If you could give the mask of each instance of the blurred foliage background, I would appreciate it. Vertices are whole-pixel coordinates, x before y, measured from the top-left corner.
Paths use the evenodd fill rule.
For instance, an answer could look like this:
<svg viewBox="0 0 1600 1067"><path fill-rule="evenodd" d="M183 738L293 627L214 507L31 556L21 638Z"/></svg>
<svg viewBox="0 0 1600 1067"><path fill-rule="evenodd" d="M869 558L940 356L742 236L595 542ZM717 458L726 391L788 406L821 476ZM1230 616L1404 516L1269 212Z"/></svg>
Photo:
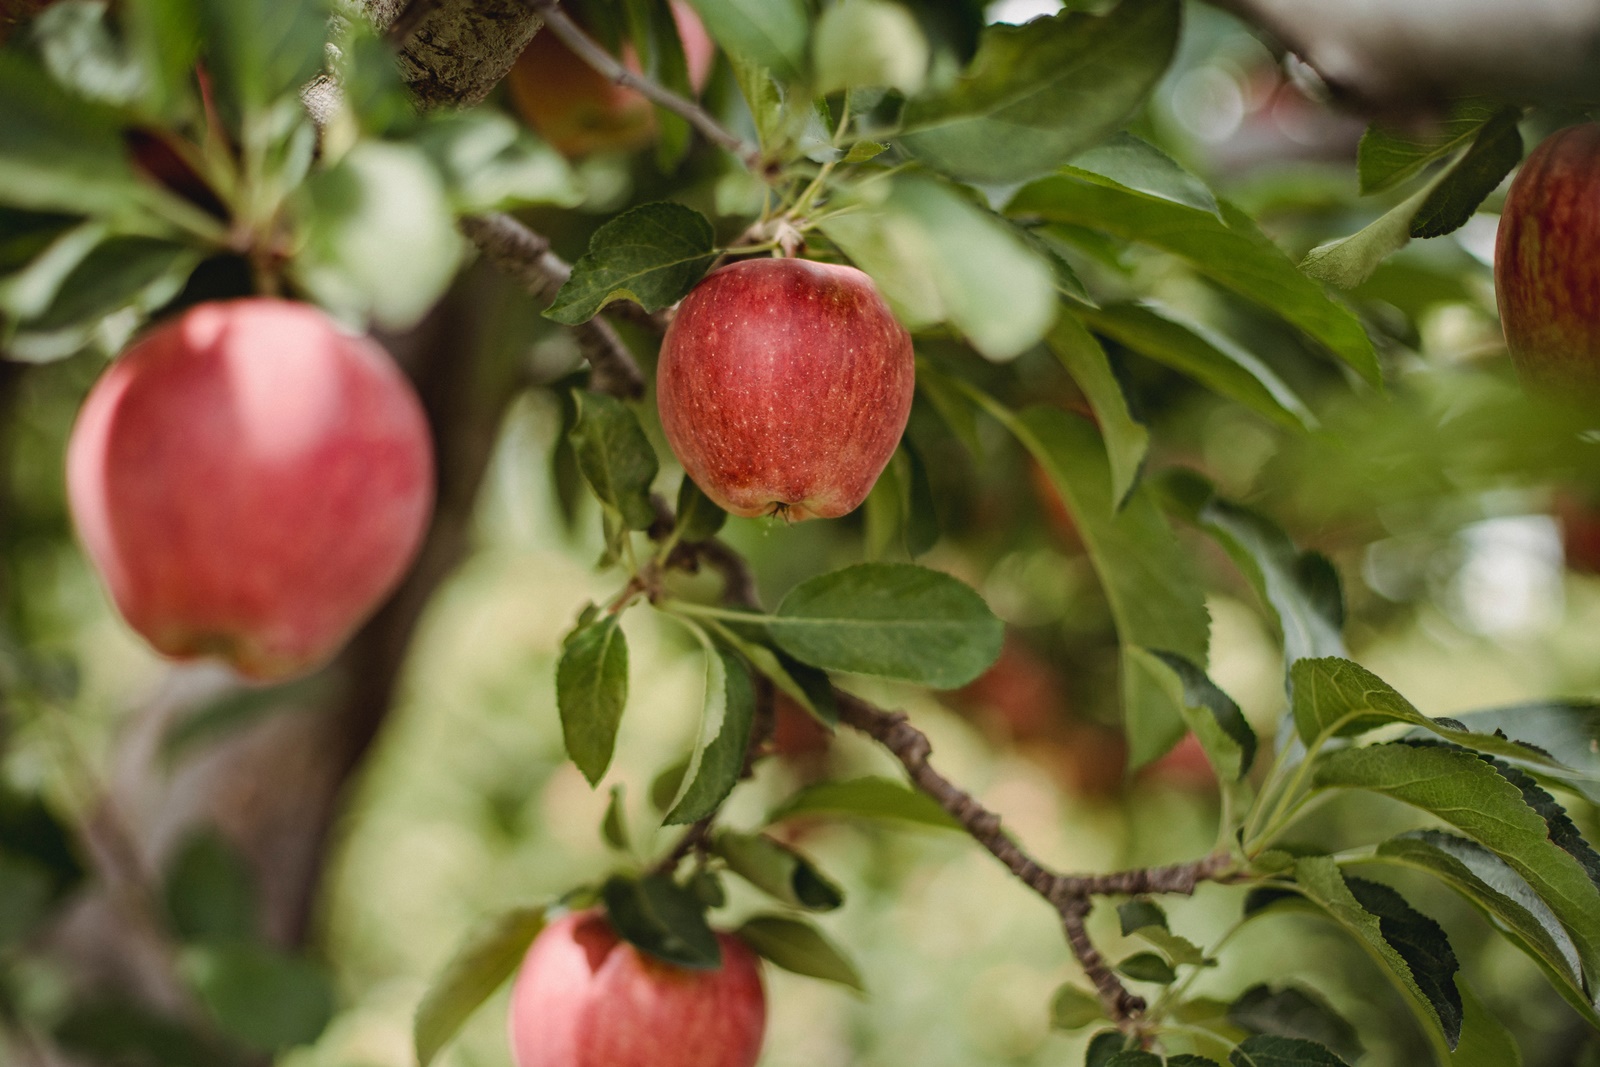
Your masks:
<svg viewBox="0 0 1600 1067"><path fill-rule="evenodd" d="M1351 652L1431 715L1552 696L1600 697L1600 522L1592 445L1555 445L1517 389L1499 337L1490 271L1498 198L1458 233L1402 250L1352 295L1393 381L1388 396L1361 387L1273 318L1207 284L1176 258L1084 231L1065 234L1059 248L1094 294L1140 294L1234 338L1287 382L1320 416L1312 434L1290 432L1114 342L1111 353L1140 417L1154 428L1151 469L1191 465L1334 560L1346 586ZM578 357L569 339L520 292L479 268L460 281L500 308L484 342L516 348L533 384L514 404L497 443L468 561L431 604L404 673L399 702L342 818L315 921L315 954L332 978L336 1010L319 1039L280 1058L288 1067L399 1067L411 1063L411 1014L431 977L476 921L598 876L613 861L596 831L608 800L564 760L552 679L561 641L579 606L613 591L592 566L602 550L598 509L576 486L559 389ZM1006 653L986 678L944 699L883 684L862 691L908 711L931 736L945 772L973 790L1043 860L1061 869L1096 870L1190 859L1212 847L1218 799L1205 762L1187 748L1125 776L1109 613L1070 521L1024 453L982 421L977 462L920 396L909 434L926 460L941 537L923 561L971 581L1011 627ZM1048 998L1074 972L1051 911L964 837L931 830L789 822L787 828L846 890L847 906L818 920L862 966L867 997L769 969L768 1067L1077 1063L1085 1036L1050 1031ZM98 364L82 358L32 367L0 362L1 782L20 795L39 791L63 820L88 818L128 711L174 683L113 615L72 539L60 477L65 436ZM1291 257L1360 228L1400 197L1358 199L1353 162L1363 124L1318 102L1315 89L1243 26L1210 8L1191 4L1181 54L1134 127L1256 218ZM1368 1039L1364 1065L1402 1067L1428 1055L1410 1016L1363 955L1327 923L1280 914L1251 924L1198 986L1221 997L1292 974L1323 990ZM656 822L650 786L664 752L688 750L700 708L701 662L695 645L668 620L631 613L632 702L612 772L636 835ZM1529 963L1456 899L1432 892L1426 907L1447 929L1472 982L1514 1031L1531 1066L1600 1062L1591 1034ZM748 174L702 146L668 179L646 154L588 157L577 169L585 200L578 210L529 214L569 260L619 206L668 195L722 217L745 209L754 191ZM1185 533L1187 548L1208 560L1214 679L1270 737L1284 707L1281 654L1249 591L1214 549ZM735 519L727 536L752 559L769 601L809 574L894 550L895 504L883 494L850 519L795 527ZM843 735L826 748L768 762L727 818L752 823L797 784L824 774L895 773L889 757ZM48 960L18 951L0 918L8 1011L48 1020L68 1011L64 989ZM1082 409L1083 400L1053 357L1025 353L995 392ZM1170 905L1175 928L1209 945L1238 917L1238 892L1210 885ZM503 990L443 1058L455 1067L503 1067ZM1418 825L1415 814L1373 798L1315 815L1322 837ZM1001 0L986 17L1017 22L1058 9L1053 0ZM738 121L731 72L716 70L708 104ZM1123 954L1112 908L1098 909L1093 928L1112 959Z"/></svg>

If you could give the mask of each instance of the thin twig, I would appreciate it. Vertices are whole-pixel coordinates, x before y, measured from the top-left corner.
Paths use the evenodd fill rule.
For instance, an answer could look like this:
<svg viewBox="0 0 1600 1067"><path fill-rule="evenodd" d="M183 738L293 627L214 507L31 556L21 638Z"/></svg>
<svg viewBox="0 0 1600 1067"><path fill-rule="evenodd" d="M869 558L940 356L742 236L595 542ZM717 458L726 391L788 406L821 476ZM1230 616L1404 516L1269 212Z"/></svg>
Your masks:
<svg viewBox="0 0 1600 1067"><path fill-rule="evenodd" d="M475 243L492 264L539 297L551 297L571 275L571 266L551 251L549 240L506 213L465 216L457 222L462 233ZM572 328L580 349L591 367L591 389L625 399L636 399L645 393L645 379L636 361L609 323L597 316Z"/></svg>
<svg viewBox="0 0 1600 1067"><path fill-rule="evenodd" d="M545 29L556 34L571 51L610 81L639 93L658 105L683 117L709 141L734 155L751 171L764 178L769 175L769 169L759 149L723 126L708 112L695 103L629 70L595 41L562 9L558 0L531 0L532 6L545 19Z"/></svg>

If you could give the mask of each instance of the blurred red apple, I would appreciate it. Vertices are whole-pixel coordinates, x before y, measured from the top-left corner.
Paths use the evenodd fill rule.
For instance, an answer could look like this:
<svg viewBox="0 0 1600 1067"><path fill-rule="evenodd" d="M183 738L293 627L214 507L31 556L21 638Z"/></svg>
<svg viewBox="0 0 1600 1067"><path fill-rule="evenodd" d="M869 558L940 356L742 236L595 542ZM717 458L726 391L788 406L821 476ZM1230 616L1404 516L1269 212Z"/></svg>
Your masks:
<svg viewBox="0 0 1600 1067"><path fill-rule="evenodd" d="M568 48L557 35L547 29L535 34L507 76L512 102L525 121L561 153L573 158L599 151L628 151L650 143L655 135L654 106L642 95L609 81ZM670 6L684 52L690 82L697 95L708 81L716 49L694 9L681 0L675 0ZM623 47L621 60L630 71L641 72L636 50L629 44Z"/></svg>
<svg viewBox="0 0 1600 1067"><path fill-rule="evenodd" d="M1555 499L1555 516L1562 535L1566 565L1575 572L1587 574L1600 574L1600 506L1586 495L1572 492L1560 492Z"/></svg>
<svg viewBox="0 0 1600 1067"><path fill-rule="evenodd" d="M391 359L373 341L344 333L316 308L272 298L205 303L151 330L110 367L90 392L70 437L66 476L72 511L83 545L124 618L162 654L179 658L216 654L250 679L280 679L307 672L331 656L396 584L420 545L433 505L433 463L430 433L418 398Z"/></svg>
<svg viewBox="0 0 1600 1067"><path fill-rule="evenodd" d="M524 959L514 985L508 1019L510 1043L516 1067L754 1067L760 1055L767 1011L758 958L744 942L728 934L718 934L723 963L719 970L689 970L649 957L619 938L602 913L587 911L567 915L541 931Z"/></svg>
<svg viewBox="0 0 1600 1067"><path fill-rule="evenodd" d="M1600 394L1600 123L1567 127L1546 139L1528 158L1512 184L1503 208L1497 239L1495 281L1501 319L1511 356L1523 382L1551 390L1588 395Z"/></svg>
<svg viewBox="0 0 1600 1067"><path fill-rule="evenodd" d="M771 748L776 754L792 761L807 762L826 752L833 738L831 732L795 700L782 692L777 692L773 700L774 722Z"/></svg>
<svg viewBox="0 0 1600 1067"><path fill-rule="evenodd" d="M1185 735L1174 748L1158 759L1141 769L1139 777L1183 789L1209 791L1215 789L1217 780L1215 772L1196 735L1192 732Z"/></svg>
<svg viewBox="0 0 1600 1067"><path fill-rule="evenodd" d="M855 268L793 259L765 258L736 262L711 273L685 298L664 337L657 374L658 404L666 437L691 478L722 508L739 516L778 515L792 521L840 516L860 505L893 455L908 420L914 389L914 360L910 336L894 317L868 276Z"/></svg>

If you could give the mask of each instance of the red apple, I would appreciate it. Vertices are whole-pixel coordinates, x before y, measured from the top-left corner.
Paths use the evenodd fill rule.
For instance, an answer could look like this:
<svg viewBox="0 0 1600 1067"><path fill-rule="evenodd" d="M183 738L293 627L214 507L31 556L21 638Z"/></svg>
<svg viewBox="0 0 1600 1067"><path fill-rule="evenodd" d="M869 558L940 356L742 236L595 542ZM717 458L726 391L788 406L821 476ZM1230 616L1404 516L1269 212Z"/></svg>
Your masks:
<svg viewBox="0 0 1600 1067"><path fill-rule="evenodd" d="M914 360L910 336L895 319L868 276L852 267L769 257L735 262L708 275L683 301L663 340L657 374L658 403L665 435L690 476L717 504L737 516L778 515L792 521L843 516L861 503L892 456L908 420L914 389Z"/></svg>
<svg viewBox="0 0 1600 1067"><path fill-rule="evenodd" d="M568 48L557 35L547 29L535 34L507 76L512 102L522 118L563 155L574 158L600 151L628 151L650 144L655 135L654 106L642 95L609 81ZM697 94L708 80L716 49L697 14L689 4L676 0L670 6L684 51L690 82ZM633 45L625 45L621 54L624 65L637 74L641 68Z"/></svg>
<svg viewBox="0 0 1600 1067"><path fill-rule="evenodd" d="M774 721L772 748L775 753L794 762L811 762L829 750L833 734L792 697L780 692L775 694L773 702Z"/></svg>
<svg viewBox="0 0 1600 1067"><path fill-rule="evenodd" d="M250 679L280 679L306 672L329 658L396 584L420 545L432 509L433 465L430 433L420 403L403 375L378 344L343 332L312 306L273 299L204 303L153 329L128 349L92 388L73 430L67 453L67 489L80 538L123 617L161 653L178 658L216 654Z"/></svg>
<svg viewBox="0 0 1600 1067"><path fill-rule="evenodd" d="M514 985L508 1019L510 1042L516 1067L753 1067L760 1055L767 1014L758 958L744 941L719 933L723 962L719 970L689 970L649 957L621 939L598 911L585 911L566 916L542 930L524 959Z"/></svg>
<svg viewBox="0 0 1600 1067"><path fill-rule="evenodd" d="M1555 498L1555 514L1562 536L1565 560L1569 569L1582 574L1600 574L1600 506L1591 495L1576 491L1561 491Z"/></svg>
<svg viewBox="0 0 1600 1067"><path fill-rule="evenodd" d="M1572 126L1549 137L1532 153L1513 182L1504 205L1497 238L1495 277L1500 316L1513 362L1525 383L1554 391L1592 395L1600 392L1600 123Z"/></svg>
<svg viewBox="0 0 1600 1067"><path fill-rule="evenodd" d="M1215 789L1217 779L1213 768L1197 736L1191 732L1185 735L1176 746L1160 758L1140 770L1140 777L1187 790L1211 791Z"/></svg>

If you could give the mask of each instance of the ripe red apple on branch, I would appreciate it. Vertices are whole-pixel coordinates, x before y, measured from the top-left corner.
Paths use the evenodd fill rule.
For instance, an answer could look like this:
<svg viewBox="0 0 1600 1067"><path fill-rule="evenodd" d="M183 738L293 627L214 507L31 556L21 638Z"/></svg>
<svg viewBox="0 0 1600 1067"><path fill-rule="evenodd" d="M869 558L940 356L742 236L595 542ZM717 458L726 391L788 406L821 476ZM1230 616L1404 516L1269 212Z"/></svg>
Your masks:
<svg viewBox="0 0 1600 1067"><path fill-rule="evenodd" d="M601 912L587 911L570 914L546 927L536 938L520 968L512 994L507 1024L516 1067L753 1067L759 1058L765 1028L766 1008L758 957L744 942L728 934L718 934L723 963L718 970L690 970L649 957L619 937Z"/></svg>
<svg viewBox="0 0 1600 1067"><path fill-rule="evenodd" d="M506 78L513 105L524 120L562 154L574 158L600 151L631 151L649 143L655 136L655 107L641 94L610 82L570 49L557 35L547 29L536 32ZM697 13L683 0L674 0L670 6L684 53L691 85L696 95L705 87L715 55L715 47ZM621 58L627 69L639 74L640 63L633 45L624 45Z"/></svg>
<svg viewBox="0 0 1600 1067"><path fill-rule="evenodd" d="M420 403L394 362L373 341L343 332L316 308L273 298L202 304L152 330L127 350L93 387L71 434L66 462L70 505L83 545L124 618L162 654L179 658L216 654L250 679L280 679L306 672L329 658L397 583L421 542L431 511L434 487L431 437Z"/></svg>
<svg viewBox="0 0 1600 1067"><path fill-rule="evenodd" d="M658 404L666 437L691 478L713 501L737 516L777 515L791 521L842 516L861 504L892 457L908 419L914 392L914 359L910 336L894 317L868 276L855 268L795 259L767 259L738 261L711 273L684 299L664 338L657 373Z"/></svg>
<svg viewBox="0 0 1600 1067"><path fill-rule="evenodd" d="M1588 396L1600 394L1600 124L1591 123L1567 128L1547 138L1528 158L1511 186L1503 209L1497 238L1495 276L1499 309L1510 353L1521 378L1530 385Z"/></svg>

